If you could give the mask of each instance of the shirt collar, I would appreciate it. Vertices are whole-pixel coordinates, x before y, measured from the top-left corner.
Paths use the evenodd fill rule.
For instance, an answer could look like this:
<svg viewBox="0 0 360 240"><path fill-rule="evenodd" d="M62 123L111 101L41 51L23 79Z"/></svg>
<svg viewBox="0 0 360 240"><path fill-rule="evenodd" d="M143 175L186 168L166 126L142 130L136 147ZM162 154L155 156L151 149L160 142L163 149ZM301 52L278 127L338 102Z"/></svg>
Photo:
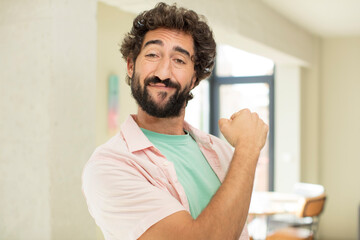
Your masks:
<svg viewBox="0 0 360 240"><path fill-rule="evenodd" d="M130 152L134 152L148 148L155 147L144 134L141 130L137 124L134 119L134 115L130 115L127 119L121 126L121 132L128 146ZM203 145L209 145L213 143L209 135L195 128L185 121L184 122L184 129L189 132L189 133L195 140L197 142Z"/></svg>
<svg viewBox="0 0 360 240"><path fill-rule="evenodd" d="M209 134L207 134L202 131L198 129L197 129L185 121L184 122L184 129L189 132L189 133L195 140L197 142L201 144L206 145L212 144L212 141Z"/></svg>
<svg viewBox="0 0 360 240"><path fill-rule="evenodd" d="M153 147L153 145L144 134L141 130L137 124L134 119L134 115L129 115L129 116L125 122L121 125L121 132L124 137L124 138L127 143L130 152L134 152L148 148Z"/></svg>

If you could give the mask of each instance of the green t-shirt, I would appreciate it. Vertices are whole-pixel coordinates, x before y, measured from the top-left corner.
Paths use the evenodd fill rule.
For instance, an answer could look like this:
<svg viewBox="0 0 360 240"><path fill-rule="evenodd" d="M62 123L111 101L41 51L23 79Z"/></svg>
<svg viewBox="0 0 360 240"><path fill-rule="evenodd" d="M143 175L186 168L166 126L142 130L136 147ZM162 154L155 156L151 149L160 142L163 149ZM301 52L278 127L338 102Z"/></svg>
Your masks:
<svg viewBox="0 0 360 240"><path fill-rule="evenodd" d="M190 212L195 220L198 216L207 205L221 184L220 180L218 178L200 150L198 145L188 132L186 135L167 135L154 132L141 128L141 129L146 136L152 143L169 161L173 162L179 182L180 182L184 189L189 203Z"/></svg>

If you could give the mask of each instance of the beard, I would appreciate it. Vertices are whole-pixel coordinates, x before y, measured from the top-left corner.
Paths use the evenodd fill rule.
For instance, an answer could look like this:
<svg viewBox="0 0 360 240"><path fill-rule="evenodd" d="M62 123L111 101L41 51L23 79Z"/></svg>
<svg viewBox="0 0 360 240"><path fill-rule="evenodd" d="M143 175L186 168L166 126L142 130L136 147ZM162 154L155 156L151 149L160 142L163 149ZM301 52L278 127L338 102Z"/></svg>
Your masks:
<svg viewBox="0 0 360 240"><path fill-rule="evenodd" d="M140 107L148 114L154 117L161 118L167 118L176 117L180 116L182 110L186 105L188 100L192 99L191 88L191 82L189 85L185 86L183 90L181 90L181 86L177 82L167 79L162 81L157 77L152 77L144 79L144 84L143 88L141 88L139 76L134 72L133 76L131 80L131 91L133 96ZM168 97L168 92L159 92L158 97L165 101L166 97L169 99L161 105L157 104L149 93L147 87L152 83L163 83L167 87L172 87L176 89L175 93Z"/></svg>

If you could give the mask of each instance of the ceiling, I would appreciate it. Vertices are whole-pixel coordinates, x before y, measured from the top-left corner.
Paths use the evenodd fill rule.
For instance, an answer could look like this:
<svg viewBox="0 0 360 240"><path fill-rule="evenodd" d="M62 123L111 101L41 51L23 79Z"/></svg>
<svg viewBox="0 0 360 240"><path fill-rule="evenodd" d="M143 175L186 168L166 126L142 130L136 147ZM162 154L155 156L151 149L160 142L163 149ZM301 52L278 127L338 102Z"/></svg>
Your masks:
<svg viewBox="0 0 360 240"><path fill-rule="evenodd" d="M280 14L294 23L315 34L324 37L329 37L360 36L360 0L260 0Z"/></svg>
<svg viewBox="0 0 360 240"><path fill-rule="evenodd" d="M152 8L159 2L161 2L161 0L99 0L102 2L106 3L110 5L115 6L125 11L130 12L137 14L142 11L147 10Z"/></svg>
<svg viewBox="0 0 360 240"><path fill-rule="evenodd" d="M323 37L329 37L360 36L360 0L260 0L260 1L292 22L299 26L316 35ZM151 9L159 0L101 0L101 1L120 8L126 11L137 13L143 9Z"/></svg>

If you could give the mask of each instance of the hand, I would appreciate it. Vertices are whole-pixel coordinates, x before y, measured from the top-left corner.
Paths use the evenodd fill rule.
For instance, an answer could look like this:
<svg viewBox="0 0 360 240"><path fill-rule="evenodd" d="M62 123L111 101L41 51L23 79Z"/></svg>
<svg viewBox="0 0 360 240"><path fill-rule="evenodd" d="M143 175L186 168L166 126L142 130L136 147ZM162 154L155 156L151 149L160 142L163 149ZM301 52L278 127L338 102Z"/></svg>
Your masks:
<svg viewBox="0 0 360 240"><path fill-rule="evenodd" d="M244 109L233 114L230 119L225 119L223 118L219 120L219 126L220 130L226 139L232 146L236 148L240 146L250 148L249 150L256 150L260 151L263 147L265 143L268 131L268 125L264 123L262 119L260 119L257 113L251 113L249 109Z"/></svg>

